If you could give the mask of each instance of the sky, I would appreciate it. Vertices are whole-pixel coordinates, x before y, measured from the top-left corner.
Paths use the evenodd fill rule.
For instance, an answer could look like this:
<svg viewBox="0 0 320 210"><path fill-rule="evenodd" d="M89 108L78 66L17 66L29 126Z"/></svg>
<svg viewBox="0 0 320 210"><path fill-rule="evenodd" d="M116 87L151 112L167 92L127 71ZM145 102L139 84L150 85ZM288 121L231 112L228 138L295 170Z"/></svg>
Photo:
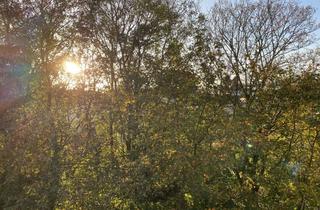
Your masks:
<svg viewBox="0 0 320 210"><path fill-rule="evenodd" d="M315 16L316 20L320 23L320 0L298 0L296 1L302 5L308 6L312 6L316 11ZM204 12L205 12L209 11L213 4L214 4L215 0L199 0L201 8ZM311 45L313 49L313 47L320 47L320 29L319 29L314 33L315 43Z"/></svg>
<svg viewBox="0 0 320 210"><path fill-rule="evenodd" d="M320 0L299 0L297 1L303 5L309 5L315 8L316 10L316 16L319 21L320 21ZM216 0L200 0L200 4L203 11L208 11L215 1Z"/></svg>

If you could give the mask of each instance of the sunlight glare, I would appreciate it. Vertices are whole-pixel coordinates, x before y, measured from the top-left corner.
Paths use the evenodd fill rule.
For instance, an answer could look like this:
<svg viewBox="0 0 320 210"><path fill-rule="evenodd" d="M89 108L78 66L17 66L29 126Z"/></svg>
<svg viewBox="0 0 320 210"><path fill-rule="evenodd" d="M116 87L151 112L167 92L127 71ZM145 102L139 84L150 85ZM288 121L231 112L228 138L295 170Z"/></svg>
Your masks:
<svg viewBox="0 0 320 210"><path fill-rule="evenodd" d="M71 74L78 74L82 71L81 70L79 65L75 63L70 61L66 61L64 65L64 67L65 71Z"/></svg>

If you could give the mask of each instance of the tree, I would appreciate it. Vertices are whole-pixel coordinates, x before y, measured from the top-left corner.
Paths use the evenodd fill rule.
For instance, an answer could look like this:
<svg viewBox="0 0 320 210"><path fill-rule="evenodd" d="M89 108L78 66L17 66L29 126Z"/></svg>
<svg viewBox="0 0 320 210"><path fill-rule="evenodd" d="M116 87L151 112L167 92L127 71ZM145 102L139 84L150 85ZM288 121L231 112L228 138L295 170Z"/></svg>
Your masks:
<svg viewBox="0 0 320 210"><path fill-rule="evenodd" d="M241 1L234 3L218 1L209 15L200 13L194 0L175 1L171 0L74 0L68 1L8 0L1 3L0 36L1 42L0 55L3 62L0 66L0 208L7 209L226 209L293 209L314 208L319 206L319 117L319 66L317 60L320 54L317 50L306 53L300 48L309 44L311 32L317 28L311 8L301 6L293 1L277 0ZM73 60L79 62L80 72L72 75L65 70L64 64ZM6 95L8 89L13 90Z"/></svg>
<svg viewBox="0 0 320 210"><path fill-rule="evenodd" d="M311 43L311 33L319 28L313 17L314 13L314 8L300 6L297 2L284 0L261 0L257 1L240 1L233 3L229 1L217 2L211 11L209 23L212 35L221 46L225 55L230 77L235 77L236 87L247 100L249 102L255 98L256 92L264 88L267 83L271 82L278 73L275 70L277 65L283 65L283 61L288 54L298 50L306 46Z"/></svg>

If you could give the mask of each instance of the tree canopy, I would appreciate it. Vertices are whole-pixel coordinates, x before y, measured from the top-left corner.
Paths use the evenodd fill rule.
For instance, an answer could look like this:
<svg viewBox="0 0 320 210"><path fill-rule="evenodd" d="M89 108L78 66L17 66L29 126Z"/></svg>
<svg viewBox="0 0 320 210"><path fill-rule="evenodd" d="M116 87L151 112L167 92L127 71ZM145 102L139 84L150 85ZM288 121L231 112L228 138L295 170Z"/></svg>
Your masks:
<svg viewBox="0 0 320 210"><path fill-rule="evenodd" d="M306 7L293 0L261 0L217 1L208 14L201 13L195 0L3 0L0 4L0 209L234 209L320 209L320 76L319 49L306 50L319 26L312 7Z"/></svg>

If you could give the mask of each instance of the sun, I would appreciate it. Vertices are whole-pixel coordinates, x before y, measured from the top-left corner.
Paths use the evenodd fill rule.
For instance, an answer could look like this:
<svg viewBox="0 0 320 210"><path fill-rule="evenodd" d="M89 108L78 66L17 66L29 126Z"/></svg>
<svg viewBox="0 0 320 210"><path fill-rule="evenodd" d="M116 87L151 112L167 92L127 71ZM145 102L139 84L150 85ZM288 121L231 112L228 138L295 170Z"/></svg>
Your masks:
<svg viewBox="0 0 320 210"><path fill-rule="evenodd" d="M77 63L70 61L66 61L64 64L64 70L68 73L75 75L80 73L81 72L81 68L80 67Z"/></svg>

